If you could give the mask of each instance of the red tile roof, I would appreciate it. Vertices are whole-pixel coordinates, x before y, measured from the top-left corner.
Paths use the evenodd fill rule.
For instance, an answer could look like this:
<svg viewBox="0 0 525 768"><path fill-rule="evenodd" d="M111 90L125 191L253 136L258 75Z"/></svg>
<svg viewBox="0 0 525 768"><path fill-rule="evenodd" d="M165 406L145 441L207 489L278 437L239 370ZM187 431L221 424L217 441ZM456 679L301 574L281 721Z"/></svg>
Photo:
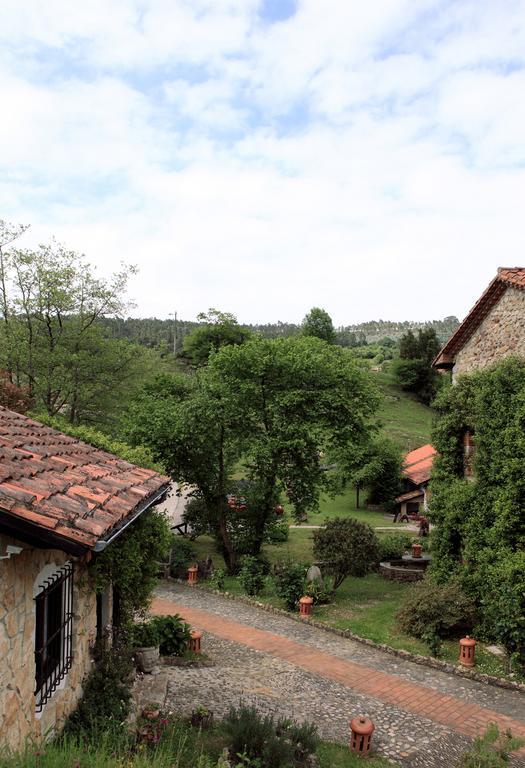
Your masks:
<svg viewBox="0 0 525 768"><path fill-rule="evenodd" d="M427 444L410 452L405 455L403 473L405 477L415 484L418 485L429 481L431 473L434 458L437 452L431 444Z"/></svg>
<svg viewBox="0 0 525 768"><path fill-rule="evenodd" d="M148 469L140 468L115 456L48 427L27 417L0 407L0 525L8 526L13 534L29 530L45 543L51 538L59 547L62 542L67 551L92 549L100 538L106 539L131 517L153 503L167 491L170 480Z"/></svg>
<svg viewBox="0 0 525 768"><path fill-rule="evenodd" d="M497 275L477 302L467 316L447 342L433 362L435 368L452 368L457 354L469 340L491 310L498 302L507 289L511 287L520 290L525 290L525 268L516 267L512 268L499 268Z"/></svg>

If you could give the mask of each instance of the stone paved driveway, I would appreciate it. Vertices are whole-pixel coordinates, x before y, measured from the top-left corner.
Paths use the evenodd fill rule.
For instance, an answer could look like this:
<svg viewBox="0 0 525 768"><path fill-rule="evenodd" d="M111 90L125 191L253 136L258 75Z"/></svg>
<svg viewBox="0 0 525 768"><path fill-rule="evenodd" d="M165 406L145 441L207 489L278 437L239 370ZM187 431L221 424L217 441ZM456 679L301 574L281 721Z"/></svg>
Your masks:
<svg viewBox="0 0 525 768"><path fill-rule="evenodd" d="M378 752L409 767L454 766L458 755L469 742L469 736L480 730L491 720L499 719L501 724L525 733L525 697L519 693L489 686L416 665L319 629L199 590L167 582L158 591L152 610L159 613L180 612L189 622L205 631L205 648L216 664L212 668L170 668L166 705L175 710L186 712L198 703L208 706L220 717L232 703L242 700L255 703L260 709L315 722L324 738L344 742L348 737L348 719L363 712L371 716L376 725L374 740ZM516 758L513 765L525 766L525 762Z"/></svg>

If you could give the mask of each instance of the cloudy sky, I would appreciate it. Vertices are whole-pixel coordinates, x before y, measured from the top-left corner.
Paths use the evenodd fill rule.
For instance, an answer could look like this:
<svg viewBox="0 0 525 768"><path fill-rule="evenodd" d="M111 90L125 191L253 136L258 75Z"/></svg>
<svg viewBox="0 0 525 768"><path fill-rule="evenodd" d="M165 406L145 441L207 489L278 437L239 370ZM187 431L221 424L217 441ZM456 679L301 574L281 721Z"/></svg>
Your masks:
<svg viewBox="0 0 525 768"><path fill-rule="evenodd" d="M243 321L299 321L313 304L327 308L337 325L375 319L427 319L465 313L500 266L525 265L525 0L107 0L3 0L0 33L0 218L33 224L25 243L55 237L88 257L104 275L123 260L139 265L140 273L131 284L137 315L166 317L175 310L186 320L211 306L234 312Z"/></svg>

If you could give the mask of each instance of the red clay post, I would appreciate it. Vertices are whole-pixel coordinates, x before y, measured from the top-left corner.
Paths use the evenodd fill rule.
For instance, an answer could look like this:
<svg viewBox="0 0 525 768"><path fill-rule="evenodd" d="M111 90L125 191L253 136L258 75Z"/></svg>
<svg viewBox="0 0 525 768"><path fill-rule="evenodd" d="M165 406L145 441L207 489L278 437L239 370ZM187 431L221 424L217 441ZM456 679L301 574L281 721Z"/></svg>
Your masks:
<svg viewBox="0 0 525 768"><path fill-rule="evenodd" d="M188 574L188 584L190 585L194 585L197 583L198 579L198 568L196 565L189 567L187 572Z"/></svg>
<svg viewBox="0 0 525 768"><path fill-rule="evenodd" d="M201 654L201 643L202 633L196 630L192 630L190 634L189 647L190 651L196 654Z"/></svg>
<svg viewBox="0 0 525 768"><path fill-rule="evenodd" d="M350 751L355 752L361 755L368 755L370 751L371 745L372 734L375 729L375 727L372 721L364 715L360 715L350 721L351 736L350 745Z"/></svg>
<svg viewBox="0 0 525 768"><path fill-rule="evenodd" d="M422 545L418 543L413 543L412 546L412 557L415 558L421 558L422 556Z"/></svg>
<svg viewBox="0 0 525 768"><path fill-rule="evenodd" d="M313 606L313 598L309 596L304 596L300 598L299 602L300 616L303 618L308 618L312 616Z"/></svg>
<svg viewBox="0 0 525 768"><path fill-rule="evenodd" d="M471 667L475 666L475 652L476 640L467 635L465 638L460 639L459 643L460 647L459 663L463 666L467 667Z"/></svg>

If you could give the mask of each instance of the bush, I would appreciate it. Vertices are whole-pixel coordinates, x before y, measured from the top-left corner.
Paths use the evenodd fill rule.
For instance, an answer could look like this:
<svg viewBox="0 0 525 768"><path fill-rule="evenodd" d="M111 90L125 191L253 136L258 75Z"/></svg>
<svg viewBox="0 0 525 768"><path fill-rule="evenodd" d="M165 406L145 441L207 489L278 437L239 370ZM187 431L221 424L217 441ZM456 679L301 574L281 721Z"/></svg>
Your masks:
<svg viewBox="0 0 525 768"><path fill-rule="evenodd" d="M160 651L161 655L178 656L182 656L187 651L190 635L190 628L178 614L167 616L159 616L154 618L151 622L156 629L159 639Z"/></svg>
<svg viewBox="0 0 525 768"><path fill-rule="evenodd" d="M182 536L175 536L171 551L170 572L172 577L182 579L186 577L188 567L195 561L195 550L190 540Z"/></svg>
<svg viewBox="0 0 525 768"><path fill-rule="evenodd" d="M513 738L509 731L506 735L501 735L496 724L490 724L487 729L484 735L476 739L472 748L461 756L456 768L503 768L509 764L509 756L510 752L514 751L525 745L525 739Z"/></svg>
<svg viewBox="0 0 525 768"><path fill-rule="evenodd" d="M135 624L132 628L132 644L134 648L145 648L156 647L160 645L160 634L158 628L153 620Z"/></svg>
<svg viewBox="0 0 525 768"><path fill-rule="evenodd" d="M347 576L362 577L373 569L379 558L379 541L373 529L367 524L352 518L335 518L325 524L322 528L315 531L313 535L314 540L313 551L317 560L325 562L325 568L333 575L334 581L333 586L334 590L339 587Z"/></svg>
<svg viewBox="0 0 525 768"><path fill-rule="evenodd" d="M232 707L223 722L223 726L232 758L241 758L241 765L252 765L258 768L287 768L304 766L317 748L318 740L315 726L309 724L299 725L287 720L274 721L271 715L260 715L255 707L242 704L238 708Z"/></svg>
<svg viewBox="0 0 525 768"><path fill-rule="evenodd" d="M268 522L265 533L265 540L269 543L282 543L288 541L289 535L289 526L287 522L283 520L277 520Z"/></svg>
<svg viewBox="0 0 525 768"><path fill-rule="evenodd" d="M239 582L246 593L251 596L255 596L261 592L264 585L264 565L258 558L249 555L244 557L239 575Z"/></svg>
<svg viewBox="0 0 525 768"><path fill-rule="evenodd" d="M296 606L305 589L305 570L304 565L288 560L276 564L274 568L274 576L275 588L277 596L283 600L288 609L293 610Z"/></svg>
<svg viewBox="0 0 525 768"><path fill-rule="evenodd" d="M64 730L64 734L79 736L83 734L90 735L107 734L113 727L118 728L128 715L130 710L132 672L133 668L130 648L124 642L116 641L111 649L96 648L95 667L90 673L84 685L83 697L74 713L69 717Z"/></svg>
<svg viewBox="0 0 525 768"><path fill-rule="evenodd" d="M405 552L410 549L413 539L410 535L402 533L404 534L388 534L379 538L379 562L387 560L400 559Z"/></svg>
<svg viewBox="0 0 525 768"><path fill-rule="evenodd" d="M210 586L211 586L215 589L222 591L225 587L226 571L223 569L217 569L213 571L209 581Z"/></svg>
<svg viewBox="0 0 525 768"><path fill-rule="evenodd" d="M424 580L411 586L406 594L403 606L396 616L401 629L409 635L424 640L436 655L439 648L439 641L443 638L453 635L454 631L468 629L473 623L475 619L475 612L473 602L463 592L458 582L452 581L442 586L427 576Z"/></svg>
<svg viewBox="0 0 525 768"><path fill-rule="evenodd" d="M321 583L317 581L310 582L306 584L304 594L308 596L312 597L315 605L326 604L331 601L333 594L333 589L326 579Z"/></svg>

